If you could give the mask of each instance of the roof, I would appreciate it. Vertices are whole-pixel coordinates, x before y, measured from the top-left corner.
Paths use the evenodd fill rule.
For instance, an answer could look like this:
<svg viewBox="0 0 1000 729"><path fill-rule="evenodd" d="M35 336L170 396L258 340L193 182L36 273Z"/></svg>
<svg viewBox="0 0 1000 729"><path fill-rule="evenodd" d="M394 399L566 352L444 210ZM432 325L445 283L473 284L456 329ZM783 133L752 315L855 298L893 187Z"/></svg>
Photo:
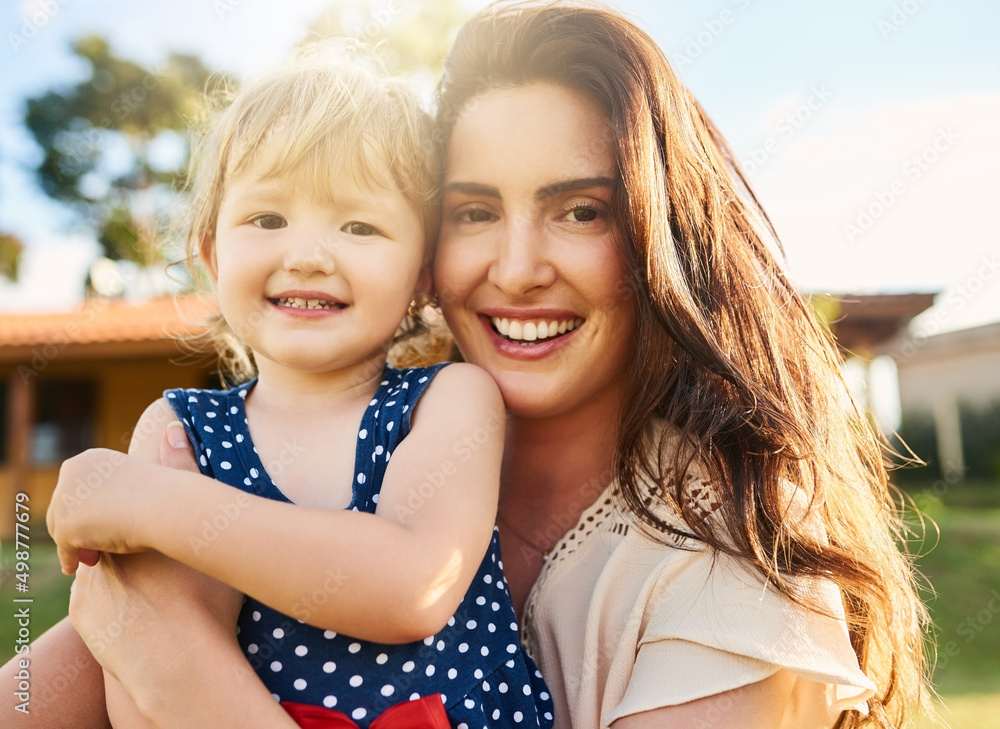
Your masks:
<svg viewBox="0 0 1000 729"><path fill-rule="evenodd" d="M32 356L39 347L58 347L60 351L95 356L105 354L153 354L166 351L176 352L175 340L196 334L203 329L202 323L213 310L212 299L201 296L163 297L138 302L118 299L89 299L80 307L70 311L46 313L0 313L0 361L14 361Z"/></svg>
<svg viewBox="0 0 1000 729"><path fill-rule="evenodd" d="M835 302L831 318L831 327L841 348L847 351L862 354L869 352L898 335L913 318L933 305L936 293L905 293L901 294L875 294L867 295L851 294L831 295Z"/></svg>

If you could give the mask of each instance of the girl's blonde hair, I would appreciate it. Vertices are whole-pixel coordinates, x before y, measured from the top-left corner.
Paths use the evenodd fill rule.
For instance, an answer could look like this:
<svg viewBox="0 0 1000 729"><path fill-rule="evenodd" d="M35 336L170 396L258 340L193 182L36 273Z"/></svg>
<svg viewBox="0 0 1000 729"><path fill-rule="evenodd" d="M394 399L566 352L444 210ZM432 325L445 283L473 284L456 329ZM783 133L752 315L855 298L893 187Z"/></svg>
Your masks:
<svg viewBox="0 0 1000 729"><path fill-rule="evenodd" d="M343 170L361 185L399 190L419 213L428 252L436 240L439 226L438 173L430 147L432 121L411 89L402 80L388 76L365 47L346 41L309 44L298 51L286 64L237 90L224 90L215 94L214 105L223 107L194 139L188 186L191 204L182 230L187 262L193 275L200 269L200 255L211 255L221 202L231 180L257 163L260 150L267 146L269 159L263 178L292 178L306 190L322 195L329 188L332 170ZM256 373L251 354L218 313L212 317L202 341L210 342L218 353L223 371L231 381L246 381ZM407 316L396 337L396 342L426 330L415 311ZM205 277L195 275L195 280L204 283Z"/></svg>
<svg viewBox="0 0 1000 729"><path fill-rule="evenodd" d="M634 296L639 313L633 358L624 380L625 395L618 424L615 467L619 494L631 512L665 536L680 531L657 516L656 502L676 503L688 528L679 533L744 559L791 598L822 610L796 587L807 577L829 578L841 589L851 640L861 667L877 686L866 715L847 710L837 723L838 729L903 727L909 711L928 702L923 630L928 616L917 594L911 558L899 551L906 533L890 491L879 437L846 392L836 345L806 299L786 278L776 235L730 148L649 35L621 15L597 5L557 2L495 3L464 24L446 61L438 93L438 138L442 157L457 118L484 91L543 82L559 84L588 96L606 114L613 134L592 142L599 151L605 144L614 152L619 172L613 204L631 272L621 293ZM705 470L713 486L718 519L707 519L687 477L696 463ZM683 446L668 438L651 455L646 432L661 419L683 436ZM795 484L808 506L809 520L789 506L788 484ZM651 499L646 483L659 485Z"/></svg>

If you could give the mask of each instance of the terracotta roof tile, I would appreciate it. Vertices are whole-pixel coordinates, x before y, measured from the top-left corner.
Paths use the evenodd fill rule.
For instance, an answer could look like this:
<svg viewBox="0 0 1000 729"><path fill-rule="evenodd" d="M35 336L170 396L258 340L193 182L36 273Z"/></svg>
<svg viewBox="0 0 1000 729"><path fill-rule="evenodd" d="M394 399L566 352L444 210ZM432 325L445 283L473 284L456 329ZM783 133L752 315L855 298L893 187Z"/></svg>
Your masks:
<svg viewBox="0 0 1000 729"><path fill-rule="evenodd" d="M65 312L43 313L0 313L0 348L29 346L56 343L61 345L118 342L140 342L168 340L198 332L202 321L213 311L213 303L208 297L186 296L182 297L163 297L139 302L98 299L89 300L80 308Z"/></svg>

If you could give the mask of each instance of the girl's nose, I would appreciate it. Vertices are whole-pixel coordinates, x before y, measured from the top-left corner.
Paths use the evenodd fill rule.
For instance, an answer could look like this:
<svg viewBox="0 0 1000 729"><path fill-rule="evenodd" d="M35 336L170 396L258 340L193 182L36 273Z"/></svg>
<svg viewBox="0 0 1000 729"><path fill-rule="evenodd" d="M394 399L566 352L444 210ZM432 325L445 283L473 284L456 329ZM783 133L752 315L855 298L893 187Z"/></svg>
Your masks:
<svg viewBox="0 0 1000 729"><path fill-rule="evenodd" d="M528 218L510 218L500 238L495 258L490 267L488 278L491 283L509 295L518 296L526 294L535 289L549 287L556 279L555 269L546 255L545 236L538 223Z"/></svg>
<svg viewBox="0 0 1000 729"><path fill-rule="evenodd" d="M297 272L305 275L316 274L330 275L335 271L336 267L335 259L337 242L335 236L323 230L312 229L304 230L289 232L289 241L284 260L284 265L287 270Z"/></svg>

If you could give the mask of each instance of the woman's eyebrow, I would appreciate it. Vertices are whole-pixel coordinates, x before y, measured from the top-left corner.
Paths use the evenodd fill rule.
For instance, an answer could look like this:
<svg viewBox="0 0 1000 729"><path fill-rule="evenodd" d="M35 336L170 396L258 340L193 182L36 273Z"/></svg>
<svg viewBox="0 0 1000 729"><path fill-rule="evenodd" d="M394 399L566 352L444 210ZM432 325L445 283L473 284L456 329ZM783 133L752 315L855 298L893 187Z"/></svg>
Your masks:
<svg viewBox="0 0 1000 729"><path fill-rule="evenodd" d="M542 187L535 194L536 199L541 200L569 191L579 190L596 187L600 187L613 188L615 183L613 178L600 176L596 177L580 178L556 182Z"/></svg>

